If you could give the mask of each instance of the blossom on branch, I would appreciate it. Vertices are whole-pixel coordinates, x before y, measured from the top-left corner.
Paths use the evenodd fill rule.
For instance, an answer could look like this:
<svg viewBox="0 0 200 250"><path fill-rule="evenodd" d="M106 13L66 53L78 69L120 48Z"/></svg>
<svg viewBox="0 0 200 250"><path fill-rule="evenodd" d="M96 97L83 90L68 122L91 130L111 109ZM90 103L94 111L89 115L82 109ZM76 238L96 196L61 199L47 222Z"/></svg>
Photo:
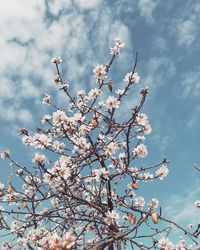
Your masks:
<svg viewBox="0 0 200 250"><path fill-rule="evenodd" d="M104 81L104 80L106 77L106 69L104 65L98 65L93 69L94 77L95 77L97 82L100 81Z"/></svg>
<svg viewBox="0 0 200 250"><path fill-rule="evenodd" d="M118 108L119 108L120 102L118 99L113 96L109 96L106 101L107 105L107 107L111 110L115 108L115 109Z"/></svg>
<svg viewBox="0 0 200 250"><path fill-rule="evenodd" d="M10 151L8 150L4 150L6 151L2 151L0 154L0 157L3 159L8 158L10 155Z"/></svg>
<svg viewBox="0 0 200 250"><path fill-rule="evenodd" d="M61 57L55 57L51 59L51 63L54 64L58 65L58 64L62 63L62 61Z"/></svg>
<svg viewBox="0 0 200 250"><path fill-rule="evenodd" d="M168 175L169 171L168 167L164 165L162 165L156 172L156 176L158 177L162 180Z"/></svg>
<svg viewBox="0 0 200 250"><path fill-rule="evenodd" d="M148 154L147 148L144 144L140 144L136 146L133 151L134 156L138 157L139 158L145 158Z"/></svg>
<svg viewBox="0 0 200 250"><path fill-rule="evenodd" d="M110 49L110 54L113 55L119 55L120 53L120 49L124 47L125 45L125 44L120 38L116 38L114 39L115 43L115 46Z"/></svg>
<svg viewBox="0 0 200 250"><path fill-rule="evenodd" d="M127 73L124 78L124 81L130 83L130 84L134 84L135 82L135 84L139 83L140 79L140 77L138 73L137 72L133 74L132 73L132 72L128 73Z"/></svg>
<svg viewBox="0 0 200 250"><path fill-rule="evenodd" d="M151 126L147 116L142 111L149 90L147 86L139 90L133 85L139 82L140 78L137 72L128 73L125 77L125 83L122 89L115 88L112 79L107 82L103 82L112 69L112 65L124 44L120 39L116 38L115 43L111 50L112 55L108 63L97 65L93 71L96 81L100 84L87 91L80 89L75 96L61 76L60 64L62 60L58 57L52 59L56 72L54 82L59 85L58 91L62 91L67 100L63 107L58 107L51 99L50 95L46 94L42 102L50 107L51 113L42 117L42 128L38 127L32 135L26 128L19 129L23 144L34 148L37 152L29 166L22 165L14 160L8 150L3 151L0 156L9 161L12 172L9 177L7 185L0 183L0 222L0 228L5 241L0 248L4 250L35 249L39 250L112 249L123 249L127 248L175 250L191 249L185 238L197 246L197 238L200 234L199 227L194 225L191 230L183 227L174 222L164 218L162 214L157 212L159 202L156 198L150 199L146 204L145 199L142 195L143 189L149 182L162 180L169 174L168 163L166 159L152 165L140 165L140 158L145 158L148 154L147 148L143 142L146 136L151 133ZM125 99L132 91L138 91L140 99L135 107L126 108L125 113L122 109ZM186 237L174 243L169 240L173 225ZM194 206L200 207L198 199ZM117 95L108 95L109 91ZM137 62L137 57L134 64L135 70ZM44 155L40 151L45 151Z"/></svg>

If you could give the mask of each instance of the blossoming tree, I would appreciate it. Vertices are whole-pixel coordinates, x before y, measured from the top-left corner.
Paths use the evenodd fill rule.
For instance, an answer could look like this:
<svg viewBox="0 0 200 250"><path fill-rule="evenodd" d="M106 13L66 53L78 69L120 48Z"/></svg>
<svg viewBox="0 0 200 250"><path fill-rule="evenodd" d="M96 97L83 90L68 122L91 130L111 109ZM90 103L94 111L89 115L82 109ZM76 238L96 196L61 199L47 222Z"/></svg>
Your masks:
<svg viewBox="0 0 200 250"><path fill-rule="evenodd" d="M96 82L95 87L87 93L83 90L79 91L76 97L73 96L69 85L64 82L59 68L62 61L59 57L51 59L57 72L54 82L60 90L66 94L69 104L67 108L59 108L52 101L50 96L46 94L42 102L56 110L50 115L46 115L42 118L43 128L37 128L35 134L31 135L26 128L19 129L24 144L49 153L36 153L33 162L32 168L21 165L14 160L11 153L7 150L1 152L1 158L6 158L11 164L22 184L21 188L15 186L11 180L9 185L0 184L0 225L2 241L1 249L31 249L58 250L81 249L110 249L187 249L198 248L198 237L200 233L200 224L192 231L180 226L174 222L167 219L162 215L158 200L154 198L148 201L136 193L141 181L147 183L158 179L163 180L168 174L168 160L164 159L154 165L144 167L134 167L134 161L138 158L143 158L147 156L148 152L144 142L145 136L151 132L151 127L146 115L141 111L149 91L148 87L141 88L139 92L141 97L138 105L131 109L127 118L120 117L119 108L123 101L132 89L139 84L140 76L136 73L137 55L131 72L125 75L123 89L116 89L116 85L106 79L108 75L112 65L124 44L120 39L115 39L115 44L111 51L111 61L105 65L97 65L93 71ZM182 238L173 243L168 239L175 226L187 238ZM196 201L196 206L200 208L200 201ZM56 157L56 161L50 159L52 155Z"/></svg>

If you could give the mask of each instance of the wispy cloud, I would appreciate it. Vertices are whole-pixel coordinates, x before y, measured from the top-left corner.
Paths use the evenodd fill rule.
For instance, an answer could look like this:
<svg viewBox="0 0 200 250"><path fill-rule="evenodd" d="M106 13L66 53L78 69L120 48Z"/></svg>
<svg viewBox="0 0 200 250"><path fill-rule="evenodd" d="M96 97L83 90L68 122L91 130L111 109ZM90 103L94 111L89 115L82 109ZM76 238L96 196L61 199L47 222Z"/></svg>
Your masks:
<svg viewBox="0 0 200 250"><path fill-rule="evenodd" d="M3 119L5 112L9 112L4 120L27 122L31 121L31 116L24 104L25 99L32 100L32 105L38 105L41 95L46 92L50 92L55 94L55 89L52 84L53 69L49 64L50 58L55 55L60 55L64 58L63 71L64 75L71 85L71 87L76 86L76 89L82 88L83 84L87 87L91 80L92 68L96 63L106 63L105 59L102 60L109 50L108 46L115 36L121 36L124 41L129 44L129 30L120 18L116 14L111 15L111 8L102 1L97 0L91 1L86 0L78 1L63 0L59 1L29 0L31 1L19 0L13 1L9 0L1 5L0 16L0 25L1 33L0 44L1 50L0 75L5 76L1 78L1 90L0 115ZM128 56L128 51L119 59L125 61L124 57ZM17 105L12 104L14 99Z"/></svg>
<svg viewBox="0 0 200 250"><path fill-rule="evenodd" d="M188 1L188 3L183 10L183 6L181 9L183 11L176 11L176 16L172 21L171 29L177 40L177 45L182 46L188 47L196 41L199 34L200 14L199 16L200 10L200 5L198 1L194 2Z"/></svg>
<svg viewBox="0 0 200 250"><path fill-rule="evenodd" d="M180 20L179 22L178 20L176 27L176 31L178 31L177 36L178 44L180 45L184 45L189 46L193 43L196 38L198 29L197 23L195 21L191 20Z"/></svg>
<svg viewBox="0 0 200 250"><path fill-rule="evenodd" d="M140 15L145 18L146 22L153 25L154 21L153 13L157 6L159 2L156 0L139 0L138 3L138 8L140 12Z"/></svg>
<svg viewBox="0 0 200 250"><path fill-rule="evenodd" d="M151 87L155 89L155 92L157 88L158 90L158 86L160 86L167 83L165 82L171 78L175 73L176 71L176 67L175 65L172 56L171 58L166 56L160 55L162 56L156 56L150 57L145 66L145 69L144 82L151 83Z"/></svg>
<svg viewBox="0 0 200 250"><path fill-rule="evenodd" d="M165 209L165 213L168 218L170 218L174 220L174 221L186 226L190 223L191 223L196 226L199 221L196 219L199 218L200 214L200 210L194 205L195 201L199 199L200 188L198 180L190 184L192 185L185 190L184 190L182 194L173 195L168 199L166 200Z"/></svg>
<svg viewBox="0 0 200 250"><path fill-rule="evenodd" d="M197 68L192 71L185 72L182 76L182 79L181 84L183 87L184 91L182 91L182 93L181 97L186 98L192 98L196 96L200 96L200 69L199 67L195 67Z"/></svg>

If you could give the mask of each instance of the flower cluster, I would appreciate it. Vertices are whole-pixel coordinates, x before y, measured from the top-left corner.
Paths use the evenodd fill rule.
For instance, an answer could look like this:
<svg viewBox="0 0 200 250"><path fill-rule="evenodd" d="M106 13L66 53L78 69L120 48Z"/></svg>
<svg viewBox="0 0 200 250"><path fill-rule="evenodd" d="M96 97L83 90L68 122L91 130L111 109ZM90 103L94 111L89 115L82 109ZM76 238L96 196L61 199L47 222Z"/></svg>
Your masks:
<svg viewBox="0 0 200 250"><path fill-rule="evenodd" d="M137 107L123 110L124 100L131 91L134 84L139 83L140 77L138 73L134 72L126 74L121 89L116 88L112 81L105 82L113 62L125 44L116 37L114 45L111 49L111 58L109 63L97 65L93 71L95 79L99 84L87 92L82 89L74 96L70 91L69 85L64 82L60 73L59 67L62 61L60 57L53 58L51 62L55 65L56 71L54 82L66 96L68 105L61 108L56 105L47 93L41 102L50 107L51 113L43 116L41 120L43 126L39 128L32 134L25 128L20 129L20 134L24 145L33 147L36 151L30 166L21 165L14 160L11 153L7 150L3 151L0 155L2 159L7 159L16 173L16 177L11 174L7 185L0 182L0 229L4 230L3 234L8 235L0 248L5 250L24 249L53 250L91 249L119 248L124 249L130 245L134 248L149 249L153 248L158 249L174 250L191 249L182 238L176 245L168 239L171 229L170 225L163 229L158 223L163 221L175 226L183 233L190 236L190 241L197 245L196 239L200 233L198 228L192 233L163 217L159 205L159 201L154 198L147 201L142 195L142 189L149 181L163 180L169 173L166 159L153 165L139 166L140 158L145 158L148 154L147 146L143 143L146 136L151 133L151 126L147 115L141 112L150 88L146 87L139 90L140 99ZM200 208L200 201L196 200L195 206ZM145 238L144 244L138 240ZM12 181L17 177L19 182Z"/></svg>
<svg viewBox="0 0 200 250"><path fill-rule="evenodd" d="M94 77L95 77L97 82L101 81L105 81L104 80L106 77L106 69L104 65L98 65L93 69Z"/></svg>
<svg viewBox="0 0 200 250"><path fill-rule="evenodd" d="M143 158L147 156L148 154L148 152L146 146L144 144L140 144L134 148L133 153L136 157L141 158Z"/></svg>
<svg viewBox="0 0 200 250"><path fill-rule="evenodd" d="M114 41L115 39L115 43L114 48L113 46L110 50L110 54L115 55L119 55L120 53L120 49L124 47L125 45L125 43L119 38L115 38Z"/></svg>
<svg viewBox="0 0 200 250"><path fill-rule="evenodd" d="M130 83L131 84L135 84L139 83L140 79L140 77L138 73L136 71L135 73L129 72L131 73L127 73L124 78L124 81Z"/></svg>
<svg viewBox="0 0 200 250"><path fill-rule="evenodd" d="M146 135L151 133L152 129L151 130L151 126L149 122L146 114L140 113L138 115L137 113L136 120L136 124L141 127L142 127L138 132Z"/></svg>

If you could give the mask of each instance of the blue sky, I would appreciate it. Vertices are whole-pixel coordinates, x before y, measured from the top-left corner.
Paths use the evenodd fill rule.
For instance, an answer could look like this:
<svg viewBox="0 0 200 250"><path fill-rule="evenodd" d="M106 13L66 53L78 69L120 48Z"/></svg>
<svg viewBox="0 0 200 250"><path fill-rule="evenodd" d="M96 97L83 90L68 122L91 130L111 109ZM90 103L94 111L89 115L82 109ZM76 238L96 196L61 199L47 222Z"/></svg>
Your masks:
<svg viewBox="0 0 200 250"><path fill-rule="evenodd" d="M8 0L1 4L0 15L0 52L1 56L0 65L0 149L9 148L17 160L25 164L31 164L32 150L24 148L17 134L17 128L26 127L34 131L35 127L41 126L40 118L49 111L40 103L45 93L50 93L57 104L62 105L67 104L63 96L57 92L52 82L55 71L53 67L49 62L52 56L60 56L64 59L63 68L63 74L75 93L83 87L87 90L96 85L91 72L95 65L109 62L109 49L112 45L113 38L120 37L125 41L126 45L113 68L112 76L114 81L120 85L125 74L131 71L135 52L139 52L139 60L137 70L141 76L141 86L149 85L151 90L144 110L147 114L151 123L153 130L147 141L149 152L146 162L150 164L161 161L165 157L171 161L169 177L164 181L143 185L140 191L146 198L159 198L160 202L169 218L173 218L184 225L195 222L199 212L192 204L200 197L199 175L193 168L193 163L200 164L200 132L199 128L200 120L200 56L200 28L200 2L196 0L170 0L166 1L158 0L73 0L48 0ZM6 182L10 168L6 162L0 161L0 182ZM124 107L135 104L137 97L133 95L129 97Z"/></svg>

